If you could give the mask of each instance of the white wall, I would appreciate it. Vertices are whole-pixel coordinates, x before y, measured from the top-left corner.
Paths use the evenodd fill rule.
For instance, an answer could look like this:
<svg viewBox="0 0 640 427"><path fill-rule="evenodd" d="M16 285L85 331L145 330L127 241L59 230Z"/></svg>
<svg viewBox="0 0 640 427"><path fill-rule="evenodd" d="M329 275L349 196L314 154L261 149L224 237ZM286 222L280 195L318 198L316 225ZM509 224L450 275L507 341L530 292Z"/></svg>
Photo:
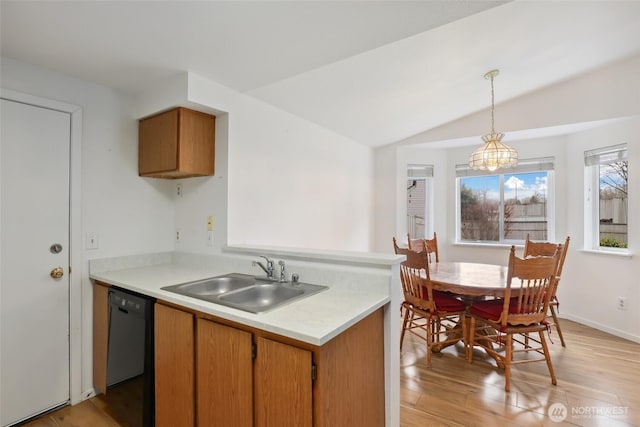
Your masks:
<svg viewBox="0 0 640 427"><path fill-rule="evenodd" d="M376 206L374 210L376 230L376 239L375 252L392 252L392 236L397 237L400 242L406 241L407 229L407 165L412 164L434 165L433 190L434 216L433 223L437 225L435 231L438 235L438 239L447 239L447 229L438 225L446 223L447 217L446 210L442 209L447 200L447 151L443 149L424 148L412 146L386 146L376 150L375 154L376 168L375 184L376 192ZM447 252L443 247L442 254Z"/></svg>
<svg viewBox="0 0 640 427"><path fill-rule="evenodd" d="M183 230L185 238L175 247L195 252L209 252L217 250L227 239L229 244L247 244L343 250L368 251L371 245L372 225L372 203L373 157L370 149L309 122L211 81L189 73L187 103L194 108L222 113L224 121L217 121L216 162L215 177L184 181L184 197L176 201L177 212L176 225ZM206 246L206 217L212 213L215 217L216 233L226 229L226 234L216 234L213 248ZM139 114L150 114L150 103L157 111L161 106L141 96ZM165 107L175 103L167 98Z"/></svg>
<svg viewBox="0 0 640 427"><path fill-rule="evenodd" d="M92 352L91 348L92 300L91 284L88 278L88 260L92 258L173 250L174 201L166 182L137 177L137 123L133 111L133 101L130 97L111 89L46 70L3 57L0 70L2 88L76 105L82 109L81 161L82 165L81 176L72 178L81 180L81 233L83 237L89 232L98 234L100 248L96 250L82 250L82 265L73 265L73 272L81 276L82 312L82 325L71 325L81 330L82 391L92 390Z"/></svg>
<svg viewBox="0 0 640 427"><path fill-rule="evenodd" d="M567 173L571 178L568 183L567 202L568 234L572 236L571 246L574 248L568 256L563 273L563 279L558 290L561 314L575 320L635 341L640 341L640 255L638 251L640 244L640 198L634 196L640 195L640 168L640 117L625 122L572 135L567 138ZM633 257L623 257L583 251L584 221L584 151L627 142L629 165L628 241ZM622 311L617 309L617 300L618 296L627 298L627 310Z"/></svg>
<svg viewBox="0 0 640 427"><path fill-rule="evenodd" d="M401 197L402 184L406 183L406 167L402 168L398 163L398 151L395 146L386 146L375 150L375 174L374 185L375 189L373 215L375 225L374 234L374 250L378 252L389 252L392 248L392 238L398 232L403 212L397 208L404 206Z"/></svg>
<svg viewBox="0 0 640 427"><path fill-rule="evenodd" d="M372 152L367 148L313 124L197 76L182 74L163 82L161 90L136 99L114 90L7 58L2 58L0 87L75 105L82 109L81 166L81 199L81 241L89 233L96 233L99 241L99 250L82 250L82 265L72 267L81 277L81 325L71 325L81 330L82 392L92 389L91 355L92 291L87 268L88 259L177 250L196 252L217 252L226 242L284 246L369 251L372 232ZM183 105L215 113L217 117L216 173L215 177L186 179L173 181L139 177L137 170L137 121L140 117L177 105ZM207 246L206 219L210 214L215 218L214 246ZM174 189L179 181L183 186L183 198L178 198ZM184 238L179 242L174 241L177 228Z"/></svg>

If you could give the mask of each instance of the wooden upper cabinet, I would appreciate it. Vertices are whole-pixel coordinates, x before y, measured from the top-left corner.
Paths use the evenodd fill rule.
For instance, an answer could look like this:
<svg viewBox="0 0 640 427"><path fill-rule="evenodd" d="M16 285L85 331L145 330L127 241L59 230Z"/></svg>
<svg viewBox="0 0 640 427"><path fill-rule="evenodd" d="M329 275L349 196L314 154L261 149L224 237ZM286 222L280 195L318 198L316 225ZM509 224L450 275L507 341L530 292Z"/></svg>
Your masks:
<svg viewBox="0 0 640 427"><path fill-rule="evenodd" d="M180 107L139 120L139 176L173 179L180 178L214 175L215 147L215 116L185 108Z"/></svg>

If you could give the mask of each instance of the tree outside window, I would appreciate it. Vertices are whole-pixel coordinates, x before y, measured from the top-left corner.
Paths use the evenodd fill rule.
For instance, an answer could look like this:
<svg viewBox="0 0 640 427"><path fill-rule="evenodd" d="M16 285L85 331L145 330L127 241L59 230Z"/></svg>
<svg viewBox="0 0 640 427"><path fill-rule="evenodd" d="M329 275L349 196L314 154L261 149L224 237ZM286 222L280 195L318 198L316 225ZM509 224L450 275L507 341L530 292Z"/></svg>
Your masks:
<svg viewBox="0 0 640 427"><path fill-rule="evenodd" d="M528 233L533 240L546 240L548 233L548 179L550 171L536 171L530 172L476 176L467 176L459 178L459 207L460 241L496 242L524 240Z"/></svg>
<svg viewBox="0 0 640 427"><path fill-rule="evenodd" d="M628 162L625 160L599 165L599 245L603 247L627 248L627 217L628 195L627 191L628 181Z"/></svg>
<svg viewBox="0 0 640 427"><path fill-rule="evenodd" d="M628 216L628 168L627 147L625 143L616 145L589 150L584 152L586 193L585 204L585 248L598 250L600 249L625 251L628 246L627 236Z"/></svg>

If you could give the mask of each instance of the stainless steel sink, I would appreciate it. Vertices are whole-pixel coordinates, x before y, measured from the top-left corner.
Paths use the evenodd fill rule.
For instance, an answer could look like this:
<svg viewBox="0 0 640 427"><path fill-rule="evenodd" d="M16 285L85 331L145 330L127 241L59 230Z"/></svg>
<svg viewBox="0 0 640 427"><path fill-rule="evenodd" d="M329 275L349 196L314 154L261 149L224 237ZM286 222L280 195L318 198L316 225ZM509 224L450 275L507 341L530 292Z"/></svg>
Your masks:
<svg viewBox="0 0 640 427"><path fill-rule="evenodd" d="M235 273L225 275L206 279L198 281L163 287L162 289L168 291L195 298L254 313L265 312L293 301L307 297L329 288L325 286L296 282L271 282L257 279L253 276Z"/></svg>
<svg viewBox="0 0 640 427"><path fill-rule="evenodd" d="M161 289L184 295L208 300L215 296L228 292L248 287L255 284L255 277L253 276L233 273L222 276L219 276L202 280L164 287Z"/></svg>
<svg viewBox="0 0 640 427"><path fill-rule="evenodd" d="M220 300L227 305L256 313L270 309L289 301L304 294L302 289L290 287L280 284L264 284L257 285L221 296Z"/></svg>

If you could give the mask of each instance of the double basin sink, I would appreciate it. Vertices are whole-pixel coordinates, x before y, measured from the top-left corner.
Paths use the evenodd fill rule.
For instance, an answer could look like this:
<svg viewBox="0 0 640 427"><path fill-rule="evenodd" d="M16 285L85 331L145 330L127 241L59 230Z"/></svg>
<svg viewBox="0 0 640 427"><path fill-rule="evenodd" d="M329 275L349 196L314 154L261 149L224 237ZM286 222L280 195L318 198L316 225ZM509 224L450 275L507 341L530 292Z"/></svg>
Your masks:
<svg viewBox="0 0 640 427"><path fill-rule="evenodd" d="M255 276L237 273L232 273L224 275L161 288L163 290L238 309L254 313L262 313L283 305L312 295L327 289L327 286L296 282L276 282L265 279L256 278Z"/></svg>

